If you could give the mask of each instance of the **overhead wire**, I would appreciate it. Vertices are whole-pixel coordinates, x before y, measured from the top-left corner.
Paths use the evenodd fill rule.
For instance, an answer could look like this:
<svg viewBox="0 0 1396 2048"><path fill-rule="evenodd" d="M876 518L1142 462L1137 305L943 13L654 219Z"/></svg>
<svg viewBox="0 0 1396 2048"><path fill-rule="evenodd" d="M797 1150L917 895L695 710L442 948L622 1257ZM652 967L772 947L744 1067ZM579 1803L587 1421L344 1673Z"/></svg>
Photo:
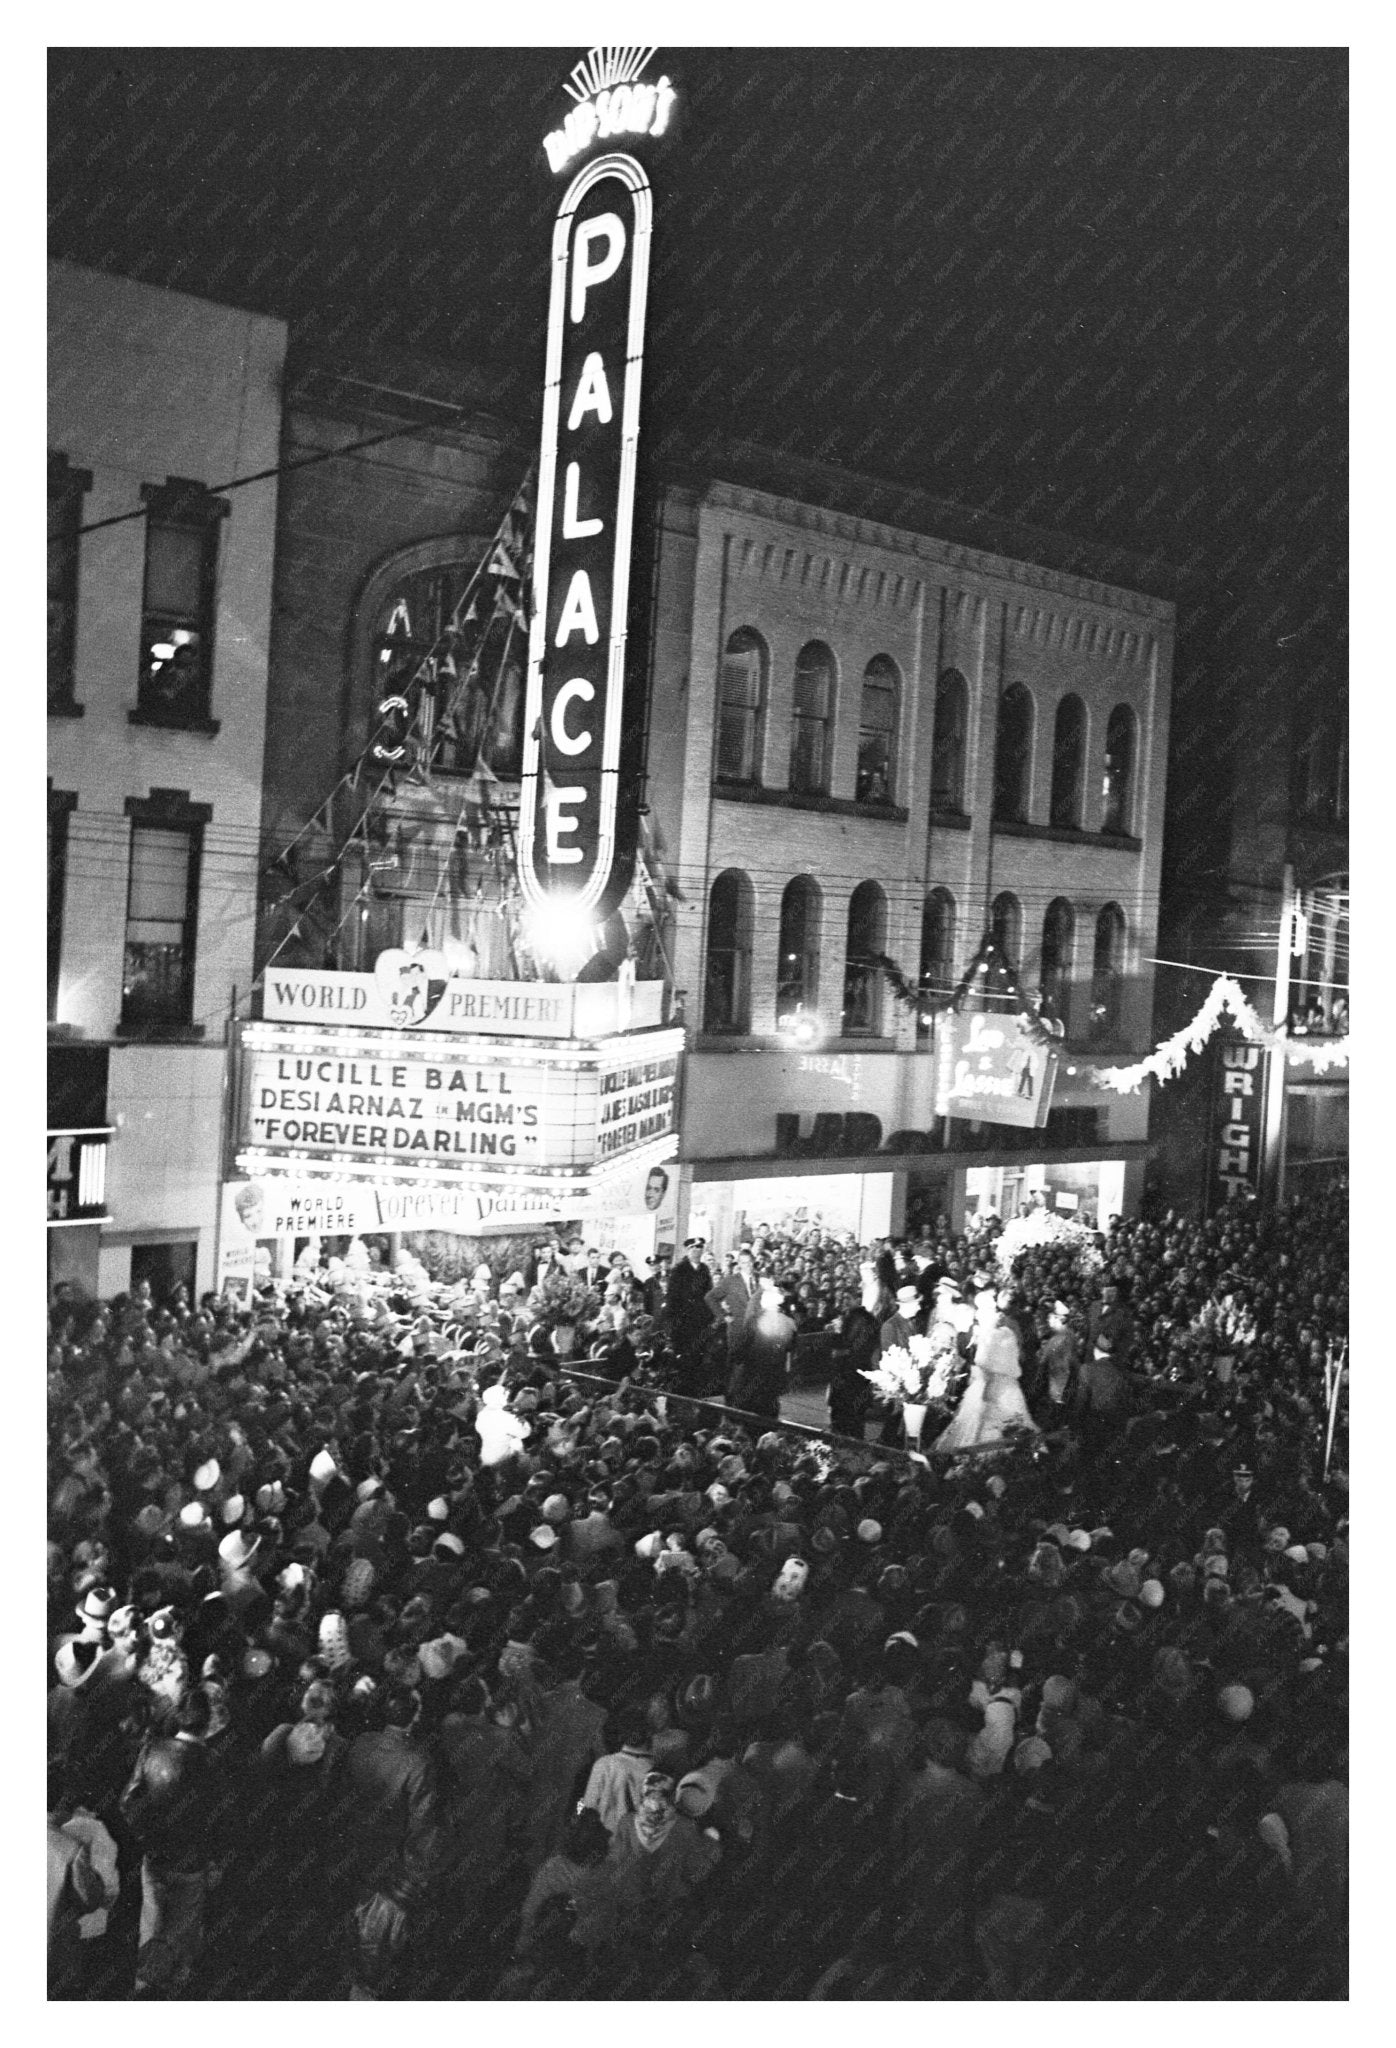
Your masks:
<svg viewBox="0 0 1396 2048"><path fill-rule="evenodd" d="M411 422L333 448L318 450L306 456L287 459L259 470L212 485L198 485L198 495L213 497L339 459L394 440L411 439L426 431L439 432L468 417L479 418L482 410L478 403L446 408L447 416ZM78 537L149 517L151 506L145 504L129 510L82 523L75 529Z"/></svg>

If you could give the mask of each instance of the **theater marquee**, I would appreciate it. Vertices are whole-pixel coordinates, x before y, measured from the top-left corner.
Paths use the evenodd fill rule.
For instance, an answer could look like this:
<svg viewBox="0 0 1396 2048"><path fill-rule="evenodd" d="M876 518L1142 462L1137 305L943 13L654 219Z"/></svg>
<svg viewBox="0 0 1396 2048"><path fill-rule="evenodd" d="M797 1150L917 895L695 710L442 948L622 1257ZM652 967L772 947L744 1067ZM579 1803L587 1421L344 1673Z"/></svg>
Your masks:
<svg viewBox="0 0 1396 2048"><path fill-rule="evenodd" d="M672 1143L675 1126L675 1088L681 1031L638 1032L591 1047L571 1041L555 1046L473 1036L468 1040L260 1024L244 1030L240 1114L241 1162L330 1161L374 1169L386 1175L470 1183L538 1183L545 1177L584 1178L598 1169Z"/></svg>

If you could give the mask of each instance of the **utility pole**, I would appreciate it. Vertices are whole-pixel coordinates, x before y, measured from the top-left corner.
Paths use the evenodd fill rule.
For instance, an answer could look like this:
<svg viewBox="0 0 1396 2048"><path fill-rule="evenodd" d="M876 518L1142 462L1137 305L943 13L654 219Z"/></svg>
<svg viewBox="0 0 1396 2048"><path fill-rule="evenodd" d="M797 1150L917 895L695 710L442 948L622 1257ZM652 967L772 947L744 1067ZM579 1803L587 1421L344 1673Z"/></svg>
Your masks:
<svg viewBox="0 0 1396 2048"><path fill-rule="evenodd" d="M1284 1156L1283 1131L1286 1061L1283 1049L1277 1047L1271 1054L1268 1070L1264 1119L1262 1182L1268 1203L1277 1209L1284 1200ZM1277 1031L1285 1031L1290 1000L1290 971L1296 901L1293 864L1287 862L1283 868L1282 895L1277 951L1272 1022Z"/></svg>

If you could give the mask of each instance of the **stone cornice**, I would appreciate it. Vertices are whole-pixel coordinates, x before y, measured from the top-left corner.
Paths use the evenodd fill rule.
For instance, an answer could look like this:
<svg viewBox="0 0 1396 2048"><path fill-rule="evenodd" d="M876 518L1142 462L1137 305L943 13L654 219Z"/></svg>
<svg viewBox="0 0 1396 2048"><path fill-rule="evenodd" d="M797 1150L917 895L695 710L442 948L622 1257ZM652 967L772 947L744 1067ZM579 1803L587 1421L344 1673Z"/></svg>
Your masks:
<svg viewBox="0 0 1396 2048"><path fill-rule="evenodd" d="M1046 592L1117 615L1123 612L1171 629L1176 607L1168 601L1015 558L909 531L756 489L715 479L708 483L700 498L701 505L742 514L828 541L883 551L923 564L930 573L947 570L1037 592ZM782 551L774 538L761 556L779 557ZM908 586L920 583L913 571L904 581ZM893 577L881 579L901 587L903 580ZM908 588L902 602L913 601Z"/></svg>

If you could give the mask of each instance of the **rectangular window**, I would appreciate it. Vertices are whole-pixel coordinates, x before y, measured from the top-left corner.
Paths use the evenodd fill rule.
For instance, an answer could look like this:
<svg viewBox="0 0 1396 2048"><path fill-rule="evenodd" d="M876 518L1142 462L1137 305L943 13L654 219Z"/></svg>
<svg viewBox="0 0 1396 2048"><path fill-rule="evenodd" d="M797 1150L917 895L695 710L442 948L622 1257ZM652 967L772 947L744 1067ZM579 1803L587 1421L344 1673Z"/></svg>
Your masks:
<svg viewBox="0 0 1396 2048"><path fill-rule="evenodd" d="M78 594L79 539L84 491L91 486L91 473L70 469L65 456L50 456L48 470L48 672L47 707L50 715L75 712L75 661Z"/></svg>
<svg viewBox="0 0 1396 2048"><path fill-rule="evenodd" d="M177 727L203 726L209 722L220 522L227 511L227 501L210 497L201 486L172 478L165 486L144 488L148 506L137 712L138 720Z"/></svg>
<svg viewBox="0 0 1396 2048"><path fill-rule="evenodd" d="M121 1026L126 1031L155 1032L188 1026L192 1022L194 961L202 828L132 824Z"/></svg>
<svg viewBox="0 0 1396 2048"><path fill-rule="evenodd" d="M47 884L48 976L47 1017L49 1021L57 1021L64 917L69 821L76 799L71 793L50 790L48 805L48 880Z"/></svg>

